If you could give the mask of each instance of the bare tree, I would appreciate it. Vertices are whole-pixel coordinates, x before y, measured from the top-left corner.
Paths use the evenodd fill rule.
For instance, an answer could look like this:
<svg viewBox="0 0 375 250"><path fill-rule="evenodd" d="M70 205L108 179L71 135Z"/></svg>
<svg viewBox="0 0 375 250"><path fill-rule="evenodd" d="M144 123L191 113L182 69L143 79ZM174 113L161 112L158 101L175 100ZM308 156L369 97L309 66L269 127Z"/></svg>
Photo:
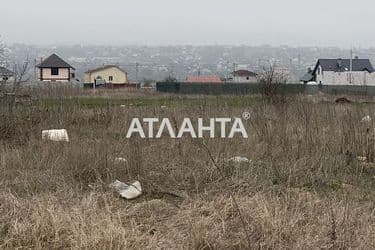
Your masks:
<svg viewBox="0 0 375 250"><path fill-rule="evenodd" d="M14 79L12 89L12 93L14 94L18 94L19 89L22 84L27 82L30 80L29 77L26 77L29 67L29 61L28 56L27 58L21 65L17 64L14 65L14 70L13 68L14 75Z"/></svg>
<svg viewBox="0 0 375 250"><path fill-rule="evenodd" d="M0 35L0 66L5 67L9 66L8 63L9 49L7 48L6 47Z"/></svg>
<svg viewBox="0 0 375 250"><path fill-rule="evenodd" d="M20 65L19 64L15 64L13 68L14 78L12 82L11 83L7 80L3 80L2 82L1 89L3 92L2 100L8 107L8 114L11 119L13 115L14 104L15 106L16 102L16 99L19 93L19 92L21 85L29 80L30 79L26 77L28 71L29 65L29 61L28 58L25 62ZM8 82L11 86L6 86L8 85Z"/></svg>
<svg viewBox="0 0 375 250"><path fill-rule="evenodd" d="M5 46L2 40L0 35L0 66L6 66L6 51ZM9 79L1 77L0 80L0 95L2 95L3 94L6 83L6 81Z"/></svg>
<svg viewBox="0 0 375 250"><path fill-rule="evenodd" d="M3 97L6 91L5 90L7 83L8 79L9 78L5 77L0 76L0 98Z"/></svg>
<svg viewBox="0 0 375 250"><path fill-rule="evenodd" d="M167 76L164 80L164 82L170 83L174 83L177 82L177 79L171 75Z"/></svg>
<svg viewBox="0 0 375 250"><path fill-rule="evenodd" d="M264 66L262 71L259 75L259 81L261 85L262 89L261 90L262 94L266 99L270 100L274 100L276 96L280 95L282 90L281 87L282 84L286 84L288 80L289 76L285 72L277 70L275 64L271 64L267 66Z"/></svg>

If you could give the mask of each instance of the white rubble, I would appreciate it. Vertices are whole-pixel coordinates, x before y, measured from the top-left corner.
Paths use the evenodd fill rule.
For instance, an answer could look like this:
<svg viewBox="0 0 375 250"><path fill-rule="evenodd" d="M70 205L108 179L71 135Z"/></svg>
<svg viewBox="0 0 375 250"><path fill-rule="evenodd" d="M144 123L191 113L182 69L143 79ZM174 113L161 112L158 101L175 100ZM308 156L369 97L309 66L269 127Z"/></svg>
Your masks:
<svg viewBox="0 0 375 250"><path fill-rule="evenodd" d="M120 195L122 197L129 200L134 199L142 195L142 190L141 185L139 181L136 181L130 184L127 184L117 180L115 182L109 185L109 187L117 191Z"/></svg>
<svg viewBox="0 0 375 250"><path fill-rule="evenodd" d="M361 121L364 122L371 122L372 121L372 117L371 119L370 115L366 115L368 116L363 117Z"/></svg>
<svg viewBox="0 0 375 250"><path fill-rule="evenodd" d="M359 156L358 155L357 160L363 162L367 161L367 157L363 156Z"/></svg>
<svg viewBox="0 0 375 250"><path fill-rule="evenodd" d="M248 158L240 156L236 156L231 158L227 161L231 162L242 163L246 163L251 162Z"/></svg>
<svg viewBox="0 0 375 250"><path fill-rule="evenodd" d="M51 130L43 130L42 133L42 138L43 140L47 140L59 142L69 142L69 139L68 134L66 129L53 129Z"/></svg>
<svg viewBox="0 0 375 250"><path fill-rule="evenodd" d="M126 163L127 161L128 160L122 157L118 157L116 158L115 158L114 162L117 163Z"/></svg>

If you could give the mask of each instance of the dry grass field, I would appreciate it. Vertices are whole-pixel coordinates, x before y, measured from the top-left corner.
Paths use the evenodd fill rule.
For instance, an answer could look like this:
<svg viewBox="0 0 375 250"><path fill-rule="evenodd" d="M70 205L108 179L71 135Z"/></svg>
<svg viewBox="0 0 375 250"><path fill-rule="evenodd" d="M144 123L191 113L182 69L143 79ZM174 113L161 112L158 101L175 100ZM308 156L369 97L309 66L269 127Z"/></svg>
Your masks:
<svg viewBox="0 0 375 250"><path fill-rule="evenodd" d="M156 93L99 91L95 93L69 89L49 90L26 90L33 99L21 99L11 107L3 100L0 112L0 249L375 249L375 139L373 122L361 122L362 117L375 114L375 104L359 100L349 104L336 104L333 97L317 97L291 96L275 104L256 96L193 97L189 96L160 95ZM250 138L216 139L169 138L155 139L125 138L132 117L153 117L168 118L178 125L183 118L240 117L245 110L251 113L251 120L243 121ZM116 179L128 182L139 179L144 191L143 196L131 201L124 200L107 187ZM70 142L66 143L41 141L41 129L65 128L69 131ZM252 160L248 163L232 163L225 160L234 156L243 156ZM127 158L127 162L117 163L115 157Z"/></svg>

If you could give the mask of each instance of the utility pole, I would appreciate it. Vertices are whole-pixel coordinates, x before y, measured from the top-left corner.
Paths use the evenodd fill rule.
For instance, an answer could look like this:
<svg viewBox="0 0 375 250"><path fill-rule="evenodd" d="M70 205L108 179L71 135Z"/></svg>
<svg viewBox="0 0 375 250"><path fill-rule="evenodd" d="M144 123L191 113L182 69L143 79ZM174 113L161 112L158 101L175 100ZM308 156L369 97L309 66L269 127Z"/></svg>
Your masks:
<svg viewBox="0 0 375 250"><path fill-rule="evenodd" d="M353 63L353 49L351 46L350 55L350 71L349 75L350 79L349 78L349 83L352 84L352 79Z"/></svg>
<svg viewBox="0 0 375 250"><path fill-rule="evenodd" d="M135 65L136 69L135 68L136 72L136 84L138 84L138 74L139 68L138 70L139 65L137 61Z"/></svg>
<svg viewBox="0 0 375 250"><path fill-rule="evenodd" d="M231 62L227 61L226 69L227 73L226 71L227 74L226 78L226 82L229 81L230 73L229 71L230 69L229 63Z"/></svg>
<svg viewBox="0 0 375 250"><path fill-rule="evenodd" d="M34 78L37 79L37 60L35 57L34 62Z"/></svg>

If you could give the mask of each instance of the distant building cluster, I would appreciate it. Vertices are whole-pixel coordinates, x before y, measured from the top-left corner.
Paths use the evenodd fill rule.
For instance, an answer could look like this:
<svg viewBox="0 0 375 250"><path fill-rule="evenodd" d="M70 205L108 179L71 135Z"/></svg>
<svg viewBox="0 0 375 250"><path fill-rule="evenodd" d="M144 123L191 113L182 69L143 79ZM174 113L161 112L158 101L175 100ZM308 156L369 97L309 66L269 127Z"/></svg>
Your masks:
<svg viewBox="0 0 375 250"><path fill-rule="evenodd" d="M36 79L43 82L81 82L84 86L93 88L100 87L109 87L113 88L120 87L128 87L137 86L138 80L134 83L130 83L127 71L114 64L108 64L97 67L93 67L85 72L81 71L84 75L82 81L77 78L76 73L76 69L56 54L53 54L45 59L41 58L39 63L36 64ZM375 86L375 71L369 59L361 59L357 57L350 59L318 59L314 67L307 70L309 71L300 78L300 83L304 84L329 85L352 85ZM203 70L202 75L200 70L194 75L187 75L183 81L187 83L195 84L199 83L214 84L234 84L238 83L243 84L251 84L260 82L262 72L259 69L251 70L249 66L238 69L234 68L228 75L224 77L207 72ZM15 78L15 73L5 67L0 67L0 81L10 81ZM287 76L292 75L288 67L276 66L273 69L275 73ZM136 79L138 79L138 71L135 71ZM291 83L296 80L289 79Z"/></svg>

